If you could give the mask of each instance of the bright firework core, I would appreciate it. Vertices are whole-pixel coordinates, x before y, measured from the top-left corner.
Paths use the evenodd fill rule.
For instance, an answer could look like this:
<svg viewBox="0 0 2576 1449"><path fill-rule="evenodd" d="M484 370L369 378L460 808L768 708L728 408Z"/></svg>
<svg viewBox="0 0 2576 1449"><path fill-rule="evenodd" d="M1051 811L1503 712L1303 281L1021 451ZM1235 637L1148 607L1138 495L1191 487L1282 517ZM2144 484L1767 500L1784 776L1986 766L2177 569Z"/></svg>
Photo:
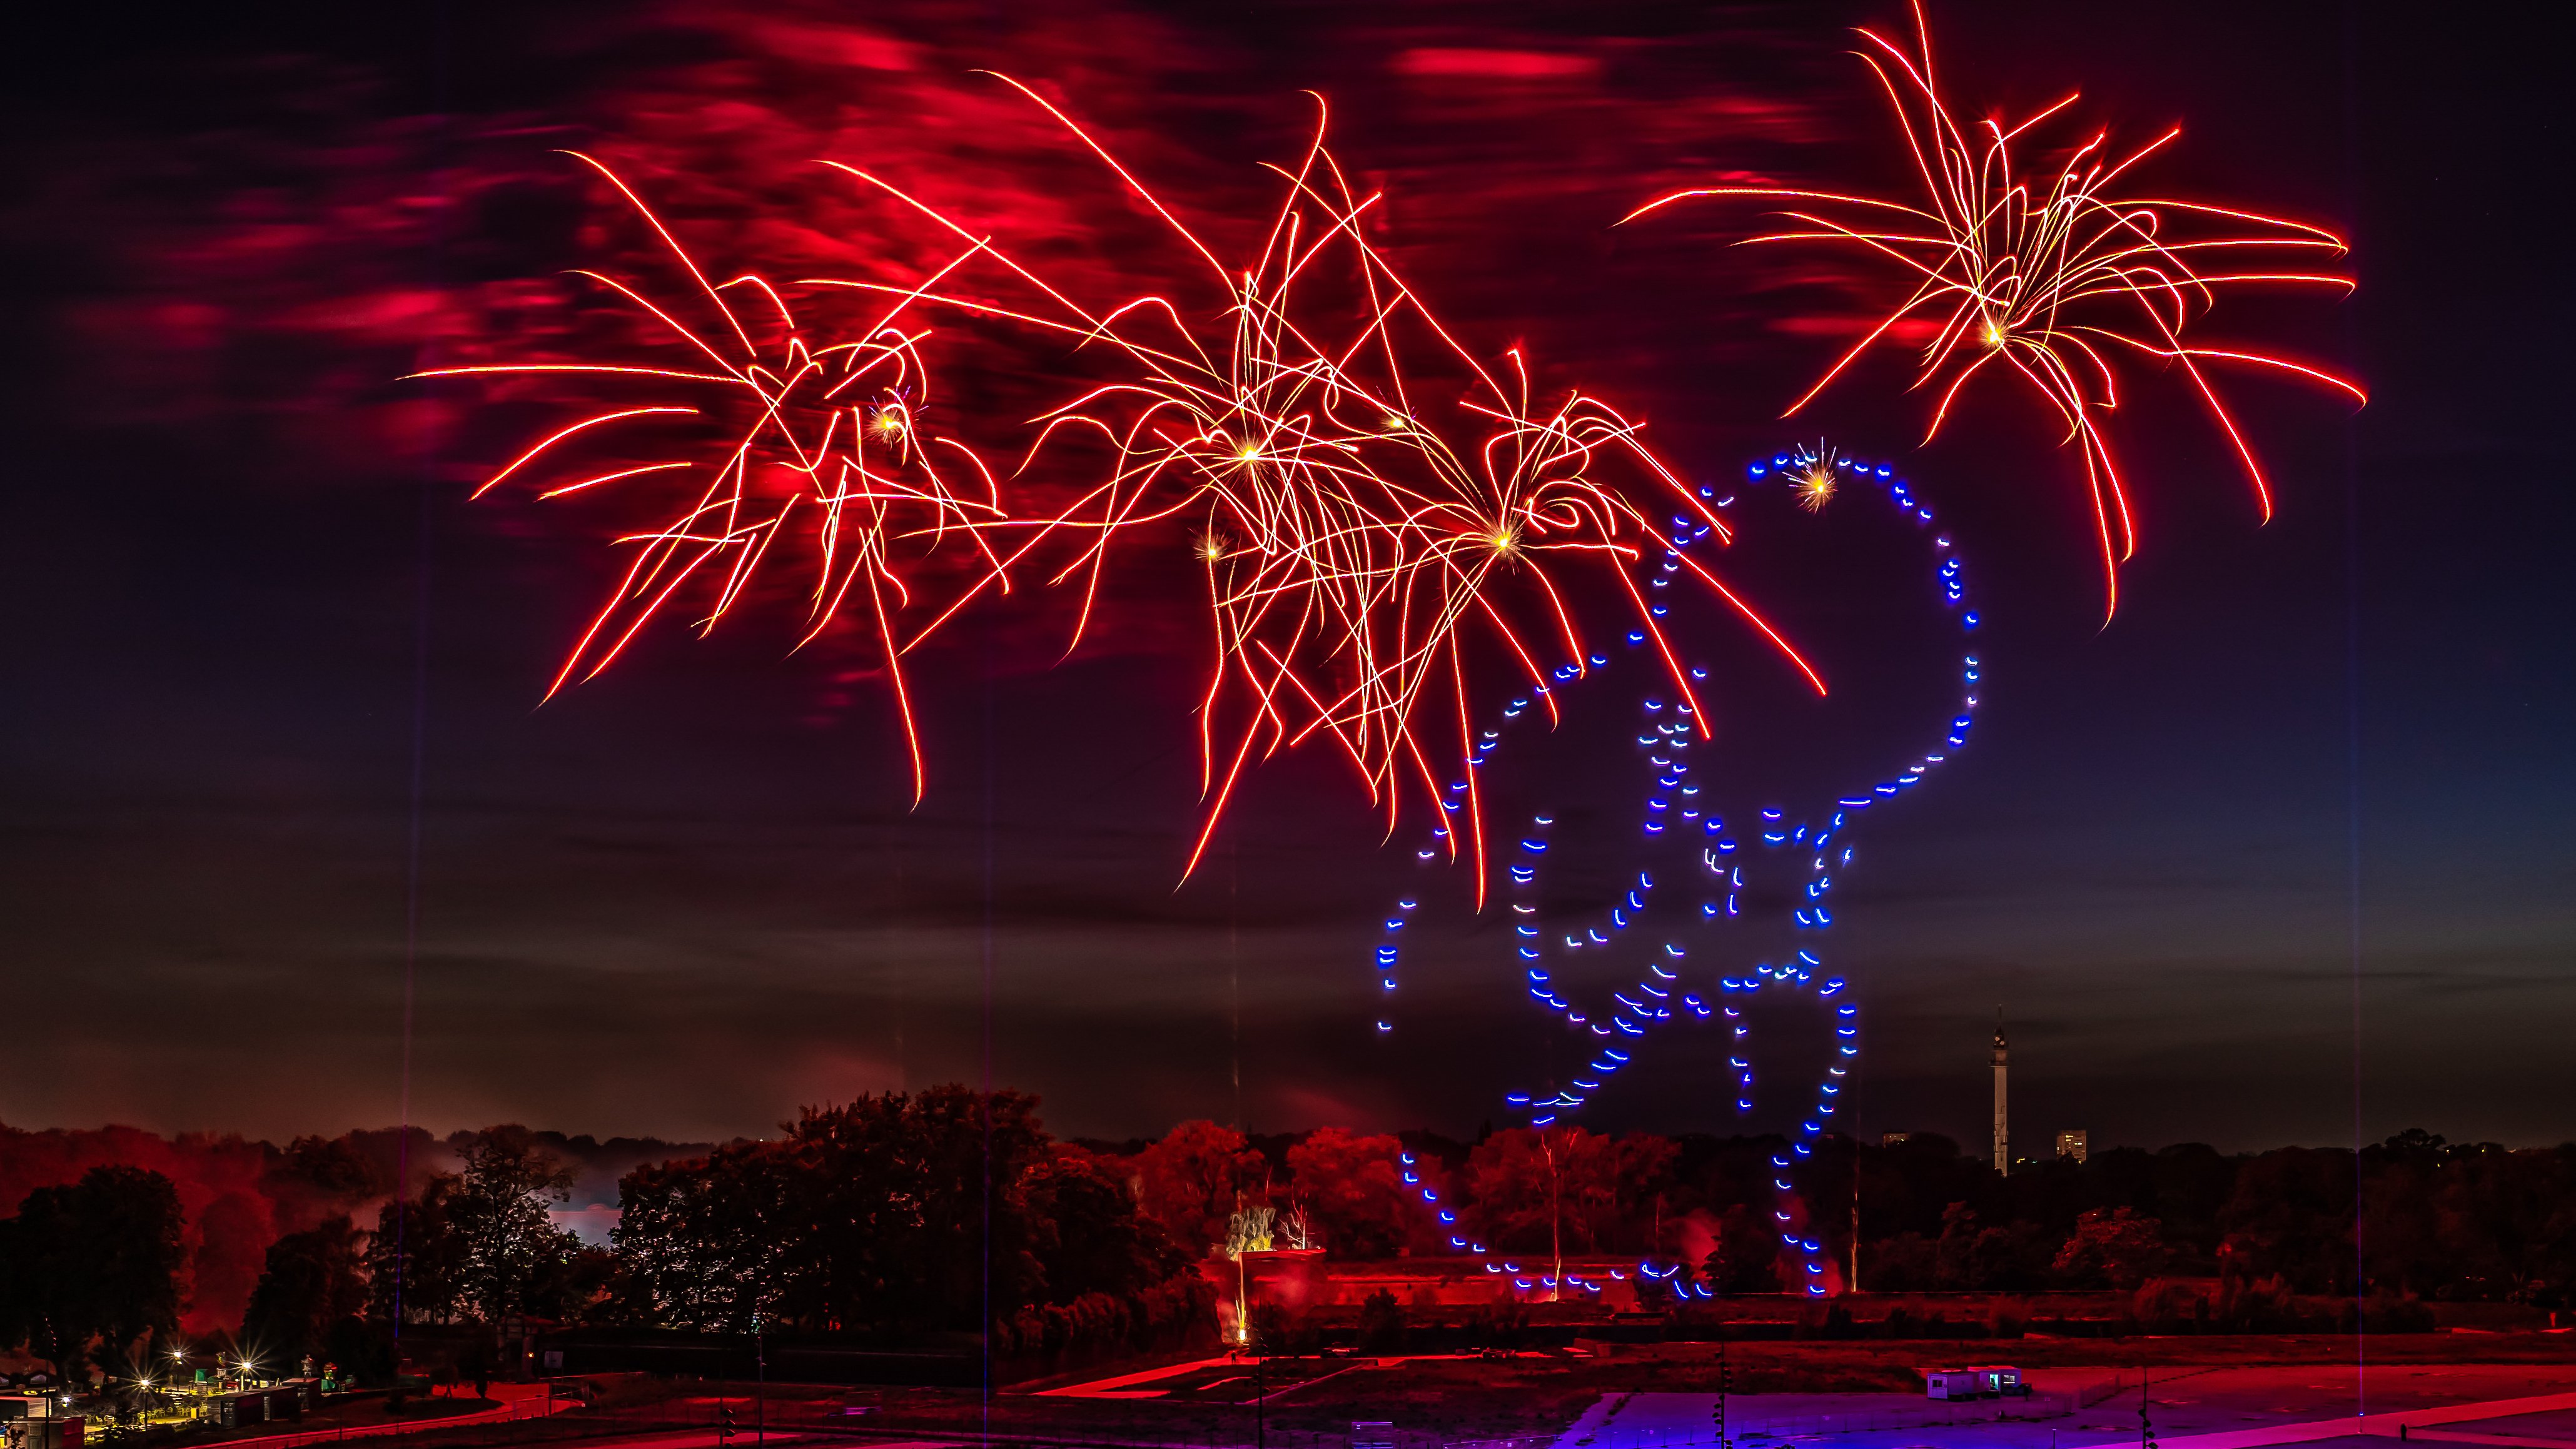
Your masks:
<svg viewBox="0 0 2576 1449"><path fill-rule="evenodd" d="M1813 450L1801 446L1793 456L1787 474L1799 505L1811 513L1820 511L1834 498L1846 460L1821 441Z"/></svg>

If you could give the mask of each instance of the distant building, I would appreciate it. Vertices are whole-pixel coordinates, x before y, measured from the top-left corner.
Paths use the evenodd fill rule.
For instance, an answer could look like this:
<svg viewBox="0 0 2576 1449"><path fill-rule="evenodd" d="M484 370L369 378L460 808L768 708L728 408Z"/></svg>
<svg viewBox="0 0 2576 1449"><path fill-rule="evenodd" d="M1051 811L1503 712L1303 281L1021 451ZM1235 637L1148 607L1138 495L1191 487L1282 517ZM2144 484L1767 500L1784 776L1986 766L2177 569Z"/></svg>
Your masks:
<svg viewBox="0 0 2576 1449"><path fill-rule="evenodd" d="M1997 1025L1992 1041L1993 1105L1992 1141L1993 1165L1999 1176L2008 1174L2010 1165L2006 1082L2008 1054L2008 1045L2003 1023L2002 1010L1999 1005Z"/></svg>
<svg viewBox="0 0 2576 1449"><path fill-rule="evenodd" d="M2088 1159L2088 1135L2085 1129L2073 1129L2059 1132L2056 1139L2057 1156L2061 1158L2071 1158L2081 1165Z"/></svg>
<svg viewBox="0 0 2576 1449"><path fill-rule="evenodd" d="M1910 1140L1913 1134L1909 1132L1895 1131L1882 1133L1882 1147L1893 1147Z"/></svg>

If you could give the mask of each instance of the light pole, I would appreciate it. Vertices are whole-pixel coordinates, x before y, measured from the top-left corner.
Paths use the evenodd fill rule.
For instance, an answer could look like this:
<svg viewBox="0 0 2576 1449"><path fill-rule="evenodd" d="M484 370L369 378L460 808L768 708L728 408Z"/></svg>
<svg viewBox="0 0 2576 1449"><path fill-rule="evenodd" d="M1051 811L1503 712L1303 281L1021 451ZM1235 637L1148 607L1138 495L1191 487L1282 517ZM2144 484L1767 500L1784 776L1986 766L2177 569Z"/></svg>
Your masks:
<svg viewBox="0 0 2576 1449"><path fill-rule="evenodd" d="M1557 1301L1563 1277L1561 1230L1561 1179L1556 1145L1550 1142L1545 1128L1539 1130L1539 1139L1549 1172L1551 1200L1551 1233L1552 1275L1549 1290L1549 1302Z"/></svg>
<svg viewBox="0 0 2576 1449"><path fill-rule="evenodd" d="M1730 1370L1727 1357L1726 1340L1721 1337L1718 1370L1719 1385L1714 1417L1718 1449L1732 1449L1727 1429L1727 1402L1730 1385Z"/></svg>
<svg viewBox="0 0 2576 1449"><path fill-rule="evenodd" d="M1860 1244L1861 1151L1858 1138L1851 1138L1851 1161L1852 1183L1849 1245L1849 1271L1847 1292L1856 1296L1861 1292L1859 1268Z"/></svg>

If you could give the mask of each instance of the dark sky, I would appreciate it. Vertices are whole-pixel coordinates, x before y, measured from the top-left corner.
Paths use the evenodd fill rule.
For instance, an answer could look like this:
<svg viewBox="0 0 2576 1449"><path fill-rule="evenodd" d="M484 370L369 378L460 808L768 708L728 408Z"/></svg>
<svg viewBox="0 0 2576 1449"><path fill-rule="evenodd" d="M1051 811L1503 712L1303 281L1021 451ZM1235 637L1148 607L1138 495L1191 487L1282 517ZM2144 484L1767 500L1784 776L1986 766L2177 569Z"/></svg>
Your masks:
<svg viewBox="0 0 2576 1449"><path fill-rule="evenodd" d="M12 49L5 239L10 685L0 717L0 1121L285 1133L389 1122L402 1110L405 883L415 720L424 726L412 1120L696 1138L762 1130L803 1103L958 1077L1037 1090L1059 1132L1150 1134L1183 1117L1471 1130L1499 1108L1536 1031L1491 918L1426 920L1400 1034L1380 1040L1368 954L1414 833L1384 848L1352 783L1319 759L1268 768L1199 877L1173 890L1195 809L1189 705L1201 644L1187 594L1134 584L1093 646L1048 669L1024 615L978 617L923 658L933 788L912 810L880 692L828 648L788 658L785 618L732 621L703 643L666 629L599 682L537 705L602 576L615 515L464 497L527 424L393 379L426 361L559 326L557 273L625 242L557 147L580 144L627 161L723 267L784 267L849 246L809 159L852 155L960 187L1011 185L1020 225L1067 224L1068 263L1111 274L1146 262L1084 249L1124 204L973 67L1045 78L1215 228L1263 202L1258 161L1290 158L1315 88L1333 99L1339 153L1390 194L1388 244L1480 350L1527 341L1548 383L1594 388L1647 418L1663 455L1708 479L1819 429L1870 458L1910 448L1923 414L1893 371L1863 372L1795 428L1772 420L1835 345L1787 321L1833 278L1728 251L1722 216L1612 233L1636 200L1726 167L1844 185L1893 185L1884 108L1847 50L1851 22L1902 23L1895 6L1675 6L1304 6L900 5L614 6L52 8ZM1982 1136L1985 1037L1999 1001L2013 1020L2018 1141L2085 1126L2096 1144L2338 1142L2354 1130L2350 858L2358 754L2363 1128L2540 1143L2576 1136L2576 933L2567 415L2564 40L2475 7L2013 4L1936 11L1948 85L1973 107L2026 108L2071 87L2126 135L2185 120L2164 185L2329 221L2355 238L2356 301L2247 305L2215 329L2350 365L2374 391L2367 410L2257 380L2238 392L2281 499L2266 528L2198 415L2152 389L2121 410L2146 539L2106 630L2069 456L2019 400L1976 407L1908 466L1976 566L1991 680L1975 745L1866 829L1832 949L1859 986L1871 1035L1850 1124ZM1742 659L1721 766L1745 798L1877 774L1923 745L1921 592L1856 513L1732 561L1839 682L1821 707ZM1730 1130L1701 1039L1681 1036L1669 1069L1604 1095L1595 1125ZM1560 795L1629 790L1566 739L1531 771Z"/></svg>

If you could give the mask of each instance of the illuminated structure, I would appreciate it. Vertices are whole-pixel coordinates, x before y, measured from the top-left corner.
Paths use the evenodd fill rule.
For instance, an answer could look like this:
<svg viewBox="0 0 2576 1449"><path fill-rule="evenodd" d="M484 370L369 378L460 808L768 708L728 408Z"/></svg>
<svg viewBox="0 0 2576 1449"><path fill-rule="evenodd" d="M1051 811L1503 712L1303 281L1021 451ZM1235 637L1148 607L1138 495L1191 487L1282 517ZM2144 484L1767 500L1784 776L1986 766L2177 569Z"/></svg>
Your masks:
<svg viewBox="0 0 2576 1449"><path fill-rule="evenodd" d="M1692 961L1732 950L1725 935L1748 914L1748 871L1766 871L1792 902L1790 923L1799 933L1822 932L1834 924L1830 893L1855 854L1845 834L1863 812L1909 790L1965 743L1978 703L1981 660L1973 653L1961 657L1958 700L1939 744L1891 775L1797 815L1777 804L1748 810L1732 828L1692 772L1691 750L1703 730L1690 700L1654 688L1673 662L1624 666L1624 673L1653 675L1639 700L1635 752L1646 777L1632 872L1616 903L1578 918L1549 919L1539 885L1556 818L1544 808L1527 816L1508 860L1516 986L1594 1056L1561 1083L1507 1095L1506 1102L1542 1133L1585 1106L1665 1027L1692 1021L1724 1025L1739 1115L1755 1108L1755 1078L1744 1006L1758 993L1804 997L1823 1005L1833 1053L1788 1145L1773 1157L1773 1226L1799 1275L1788 1291L1821 1297L1832 1291L1823 1236L1795 1181L1834 1117L1859 1047L1859 1012L1844 977L1828 974L1815 945L1793 949L1788 959L1731 966L1689 981ZM1889 464L1861 465L1820 444L1752 463L1747 484L1787 483L1799 507L1848 485L1873 484L1904 519L1929 533L1934 515ZM1623 668L1612 655L1597 654L1557 667L1547 685L1508 703L1495 725L1479 734L1471 767L1482 767L1516 726L1556 716L1573 684ZM1486 1258L1486 1267L1522 1289L1601 1291L1596 1281L1526 1269L1470 1239L1406 1153L1403 1180L1452 1232L1450 1247ZM1947 535L1930 535L1936 595L1963 632L1974 632L1980 617L1965 605L1964 566ZM1382 995L1399 991L1400 937L1421 901L1408 895L1386 918L1372 958ZM1651 586L1662 590L1683 576L1687 552L1714 531L1676 514L1672 539ZM1447 827L1437 827L1415 854L1423 868L1443 859ZM1676 1280L1683 1265L1643 1261L1635 1271L1650 1279ZM1683 1296L1713 1297L1708 1287L1683 1277L1673 1286ZM1626 636L1629 654L1654 654L1642 629ZM1474 792L1464 779L1448 786L1452 812ZM1738 501L1703 488L1709 507L1722 512ZM1683 670L1691 680L1708 677L1705 664Z"/></svg>
<svg viewBox="0 0 2576 1449"><path fill-rule="evenodd" d="M2058 1132L2056 1142L2056 1154L2060 1159L2071 1158L2080 1166L2088 1159L2088 1135L2085 1129L2072 1129Z"/></svg>
<svg viewBox="0 0 2576 1449"><path fill-rule="evenodd" d="M1993 1103L1992 1142L1993 1164L1999 1176L2008 1175L2010 1166L2007 1106L2007 1076L2008 1046L2002 1018L2002 1011L1999 1006L1997 1024L1992 1043Z"/></svg>

